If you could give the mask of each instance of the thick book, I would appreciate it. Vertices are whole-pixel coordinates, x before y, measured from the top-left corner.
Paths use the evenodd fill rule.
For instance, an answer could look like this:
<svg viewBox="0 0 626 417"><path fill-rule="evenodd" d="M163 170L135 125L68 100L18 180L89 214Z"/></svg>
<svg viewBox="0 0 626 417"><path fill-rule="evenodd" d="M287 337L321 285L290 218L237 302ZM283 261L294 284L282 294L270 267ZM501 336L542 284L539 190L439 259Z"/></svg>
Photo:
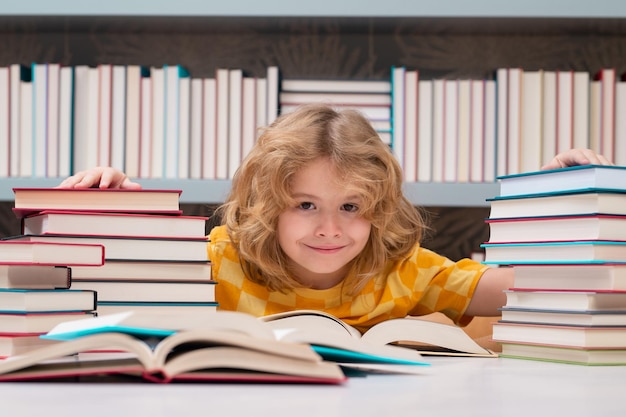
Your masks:
<svg viewBox="0 0 626 417"><path fill-rule="evenodd" d="M619 264L611 263L564 263L554 264L547 262L543 264L513 265L515 284L516 288L577 290L626 290L626 263Z"/></svg>
<svg viewBox="0 0 626 417"><path fill-rule="evenodd" d="M96 292L92 290L70 289L12 289L0 288L0 313L20 313L50 312L89 311L96 310Z"/></svg>
<svg viewBox="0 0 626 417"><path fill-rule="evenodd" d="M500 357L508 358L534 360L582 365L610 366L619 365L626 365L626 349L598 349L576 348L515 343L501 343L502 351Z"/></svg>
<svg viewBox="0 0 626 417"><path fill-rule="evenodd" d="M570 167L548 170L536 171L519 174L508 175L497 177L500 184L500 196L519 196L553 192L578 191L601 189L626 190L626 167L605 165L579 165Z"/></svg>
<svg viewBox="0 0 626 417"><path fill-rule="evenodd" d="M22 219L22 233L26 235L39 235L43 234L64 235L134 236L167 238L203 238L206 234L206 217L196 216L180 216L134 213L73 212L69 211L57 211L47 210Z"/></svg>
<svg viewBox="0 0 626 417"><path fill-rule="evenodd" d="M376 347L381 347L387 345L398 345L417 350L423 355L472 356L493 357L494 353L478 344L458 326L413 318L398 319L388 320L375 325L362 334L355 328L327 313L311 310L297 310L292 312L278 313L260 318L277 331L285 334L284 339L322 345L337 343L338 345L365 344Z"/></svg>
<svg viewBox="0 0 626 417"><path fill-rule="evenodd" d="M57 311L59 312L6 313L0 312L0 335L31 334L42 334L46 333L61 323L66 323L71 321L84 319L95 315L95 311Z"/></svg>
<svg viewBox="0 0 626 417"><path fill-rule="evenodd" d="M55 344L59 343L58 341L43 339L39 337L39 334L28 334L24 335L16 334L11 335L0 335L0 359L4 359L11 356L22 355L28 352Z"/></svg>
<svg viewBox="0 0 626 417"><path fill-rule="evenodd" d="M135 376L148 381L163 383L174 381L290 382L339 384L347 379L338 364L324 361L313 351L305 345L295 344L260 338L225 329L188 329L170 335L157 342L142 339L129 334L112 332L95 334L59 343L12 357L0 362L0 381L56 380L69 377L119 375ZM113 348L118 351L101 352Z"/></svg>
<svg viewBox="0 0 626 417"><path fill-rule="evenodd" d="M66 289L70 287L71 283L71 268L67 266L41 265L0 265L0 288L31 289Z"/></svg>
<svg viewBox="0 0 626 417"><path fill-rule="evenodd" d="M388 94L391 93L391 85L390 81L382 80L345 80L331 79L327 80L321 79L283 79L281 85L281 92L298 92L321 93L384 93Z"/></svg>
<svg viewBox="0 0 626 417"><path fill-rule="evenodd" d="M48 265L71 266L100 266L104 264L105 255L104 246L96 244L76 244L44 242L33 242L13 240L0 240L0 264L9 265Z"/></svg>
<svg viewBox="0 0 626 417"><path fill-rule="evenodd" d="M560 289L548 290L540 290L529 288L521 288L515 287L504 291L506 298L506 302L505 307L511 308L530 309L573 310L584 312L591 311L621 311L626 310L626 291L605 291L599 290L595 291L583 290L564 290Z"/></svg>
<svg viewBox="0 0 626 417"><path fill-rule="evenodd" d="M183 261L209 261L206 248L207 242L206 237L194 238L169 238L114 236L57 235L48 234L44 235L22 235L10 237L6 241L16 241L35 242L102 245L105 249L105 260L137 260L178 262Z"/></svg>
<svg viewBox="0 0 626 417"><path fill-rule="evenodd" d="M591 215L562 215L538 217L490 218L485 221L489 225L490 242L520 242L553 241L584 240L621 240L626 238L626 215L589 214Z"/></svg>
<svg viewBox="0 0 626 417"><path fill-rule="evenodd" d="M179 200L182 190L149 189L104 189L92 188L84 189L52 188L13 188L15 198L14 213L19 218L45 210L107 212L120 212L181 215Z"/></svg>
<svg viewBox="0 0 626 417"><path fill-rule="evenodd" d="M504 243L486 243L481 245L485 251L485 264L505 264L509 265L547 263L577 263L581 264L598 263L626 263L626 241L586 240L578 241L546 242Z"/></svg>
<svg viewBox="0 0 626 417"><path fill-rule="evenodd" d="M584 326L626 326L626 303L621 310L589 310L585 311L577 310L557 310L550 308L527 308L505 307L501 307L501 321L505 323L525 323L542 324L561 325Z"/></svg>
<svg viewBox="0 0 626 417"><path fill-rule="evenodd" d="M128 302L110 301L98 301L97 311L99 315L108 315L112 314L125 313L129 311L135 311L141 314L166 314L170 315L183 314L188 314L203 315L215 313L219 304L216 302L142 302L132 301Z"/></svg>
<svg viewBox="0 0 626 417"><path fill-rule="evenodd" d="M490 218L507 218L540 216L602 214L626 215L626 191L597 189L592 191L588 190L580 192L576 191L558 192L525 196L496 197L487 200L490 205Z"/></svg>
<svg viewBox="0 0 626 417"><path fill-rule="evenodd" d="M393 373L423 373L422 367L428 365L417 350L383 344L367 343L354 337L346 337L336 330L321 334L310 329L304 329L298 338L294 338L295 330L290 322L280 329L275 326L244 313L219 311L215 314L202 316L189 314L141 314L137 311L128 312L61 324L42 337L57 340L69 340L84 336L106 332L121 332L144 337L166 337L176 332L196 328L226 330L242 332L262 340L277 340L285 342L309 345L326 360L336 362L347 368L354 368L358 363L358 369L363 370L369 365L375 365L375 371L382 372L385 364L390 366L385 371Z"/></svg>
<svg viewBox="0 0 626 417"><path fill-rule="evenodd" d="M105 280L118 280L175 281L179 280L188 281L205 281L211 278L211 273L212 267L210 262L203 261L199 262L195 261L179 262L143 261L139 260L119 261L108 260L103 266L97 268L89 267L72 267L72 279L94 280L98 279Z"/></svg>
<svg viewBox="0 0 626 417"><path fill-rule="evenodd" d="M493 326L493 340L499 343L524 343L551 346L558 346L576 348L619 349L626 349L626 326L582 326L503 322L497 321Z"/></svg>
<svg viewBox="0 0 626 417"><path fill-rule="evenodd" d="M151 281L143 280L139 281L127 280L90 280L74 279L72 283L72 289L91 290L96 291L98 295L98 303L109 302L215 302L215 281L208 280L204 281L185 281L179 280L167 282L163 281Z"/></svg>

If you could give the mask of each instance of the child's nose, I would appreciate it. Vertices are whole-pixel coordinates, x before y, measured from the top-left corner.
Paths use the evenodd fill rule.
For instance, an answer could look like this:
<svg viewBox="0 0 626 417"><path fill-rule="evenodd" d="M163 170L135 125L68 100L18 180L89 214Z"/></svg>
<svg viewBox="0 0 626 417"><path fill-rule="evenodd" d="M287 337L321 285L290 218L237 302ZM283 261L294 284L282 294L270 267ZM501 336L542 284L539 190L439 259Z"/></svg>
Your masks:
<svg viewBox="0 0 626 417"><path fill-rule="evenodd" d="M337 237L341 235L341 228L339 220L337 214L333 213L325 213L319 215L316 231L316 235L322 237Z"/></svg>

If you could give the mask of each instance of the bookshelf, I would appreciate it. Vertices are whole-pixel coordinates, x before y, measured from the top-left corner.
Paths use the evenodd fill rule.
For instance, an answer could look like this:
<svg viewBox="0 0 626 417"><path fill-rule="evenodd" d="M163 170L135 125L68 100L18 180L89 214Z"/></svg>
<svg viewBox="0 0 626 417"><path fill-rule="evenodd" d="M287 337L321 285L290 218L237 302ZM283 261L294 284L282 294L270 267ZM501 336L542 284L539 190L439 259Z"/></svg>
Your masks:
<svg viewBox="0 0 626 417"><path fill-rule="evenodd" d="M285 78L389 79L391 65L401 65L419 70L423 78L494 78L496 69L502 67L522 67L528 69L567 69L588 71L591 75L604 67L613 67L620 73L626 72L626 2L607 0L593 2L558 0L553 1L531 0L520 2L445 0L438 2L323 0L308 4L277 0L261 3L250 0L217 3L182 0L175 3L160 0L131 2L116 0L94 4L73 0L60 0L53 3L33 0L27 3L11 2L0 13L0 41L5 46L0 52L0 65L53 61L68 65L95 65L99 63L153 65L177 63L185 66L196 77L211 77L218 66L243 68L251 75L263 76L268 65L277 65ZM497 195L497 183L409 183L404 186L410 201L423 206L459 208L456 214L446 211L446 216L458 220L480 222L487 207L485 199ZM146 187L183 189L182 201L202 205L222 202L229 189L229 181L165 180L139 180ZM0 178L0 203L10 205L13 186L53 186L61 181L57 178ZM481 208L475 219L466 219L465 207Z"/></svg>

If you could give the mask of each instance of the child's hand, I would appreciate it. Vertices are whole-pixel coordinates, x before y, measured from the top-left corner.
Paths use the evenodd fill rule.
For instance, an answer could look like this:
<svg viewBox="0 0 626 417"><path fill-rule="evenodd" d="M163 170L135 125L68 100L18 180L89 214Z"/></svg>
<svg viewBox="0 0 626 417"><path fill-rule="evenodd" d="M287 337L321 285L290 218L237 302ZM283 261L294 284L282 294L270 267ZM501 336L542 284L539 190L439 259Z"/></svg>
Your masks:
<svg viewBox="0 0 626 417"><path fill-rule="evenodd" d="M92 169L79 172L66 179L55 188L99 188L103 189L110 188L133 189L141 189L141 185L132 181L122 172L114 168L108 167L97 167Z"/></svg>
<svg viewBox="0 0 626 417"><path fill-rule="evenodd" d="M593 151L589 149L572 149L558 154L547 164L542 167L542 170L552 169L556 169L570 166L594 164L597 165L613 165L613 163L601 155L597 154Z"/></svg>

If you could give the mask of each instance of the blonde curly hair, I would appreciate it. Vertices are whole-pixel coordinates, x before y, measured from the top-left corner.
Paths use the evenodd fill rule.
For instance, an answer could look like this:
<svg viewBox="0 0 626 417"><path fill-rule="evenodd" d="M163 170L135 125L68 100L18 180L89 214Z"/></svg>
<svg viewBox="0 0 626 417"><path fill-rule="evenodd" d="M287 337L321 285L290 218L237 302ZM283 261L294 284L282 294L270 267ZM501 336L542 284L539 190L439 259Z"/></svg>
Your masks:
<svg viewBox="0 0 626 417"><path fill-rule="evenodd" d="M263 131L254 147L236 172L229 197L217 211L227 228L232 243L238 251L244 272L253 281L264 285L271 290L283 291L301 286L290 272L288 258L279 245L276 231L279 214L295 204L290 192L291 178L304 166L319 158L329 158L342 183L360 196L359 214L371 223L370 238L364 249L352 262L348 292L357 292L370 278L384 269L387 263L405 257L420 240L425 229L425 225L421 212L408 201L402 192L402 172L400 166L387 145L383 143L367 119L357 111L351 110L338 111L326 105L304 105L288 114L283 115Z"/></svg>

